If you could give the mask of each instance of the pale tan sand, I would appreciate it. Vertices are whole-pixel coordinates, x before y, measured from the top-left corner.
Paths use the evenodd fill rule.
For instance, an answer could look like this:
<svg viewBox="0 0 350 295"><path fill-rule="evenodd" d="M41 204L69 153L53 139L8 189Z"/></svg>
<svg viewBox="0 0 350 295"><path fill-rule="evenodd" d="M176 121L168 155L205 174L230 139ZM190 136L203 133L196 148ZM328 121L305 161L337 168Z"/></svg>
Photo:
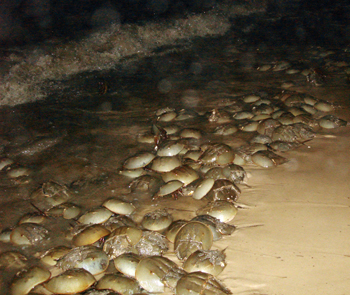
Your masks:
<svg viewBox="0 0 350 295"><path fill-rule="evenodd" d="M245 210L241 209L233 222L238 226L261 224L259 227L243 228L218 244L220 248L226 248L228 268L219 276L234 293L255 294L297 295L330 294L335 295L348 294L350 287L349 273L350 263L350 199L349 175L350 169L350 128L346 127L336 132L332 138L319 135L310 144L311 148L304 147L287 155L291 162L274 169L266 169L246 168L251 174L249 181L252 188L243 190L240 202L252 206Z"/></svg>

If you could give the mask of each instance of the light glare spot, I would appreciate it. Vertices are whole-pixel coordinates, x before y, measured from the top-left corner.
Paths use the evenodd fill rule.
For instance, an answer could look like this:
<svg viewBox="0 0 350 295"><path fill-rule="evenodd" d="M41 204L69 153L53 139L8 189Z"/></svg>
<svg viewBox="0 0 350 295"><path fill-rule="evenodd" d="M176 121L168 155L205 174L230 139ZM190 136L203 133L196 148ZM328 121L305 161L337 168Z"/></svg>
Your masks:
<svg viewBox="0 0 350 295"><path fill-rule="evenodd" d="M190 108L196 107L198 105L199 101L199 96L196 90L188 89L189 90L185 90L181 99L184 106Z"/></svg>
<svg viewBox="0 0 350 295"><path fill-rule="evenodd" d="M167 93L171 91L172 87L172 82L167 79L162 79L158 84L158 90L162 93Z"/></svg>

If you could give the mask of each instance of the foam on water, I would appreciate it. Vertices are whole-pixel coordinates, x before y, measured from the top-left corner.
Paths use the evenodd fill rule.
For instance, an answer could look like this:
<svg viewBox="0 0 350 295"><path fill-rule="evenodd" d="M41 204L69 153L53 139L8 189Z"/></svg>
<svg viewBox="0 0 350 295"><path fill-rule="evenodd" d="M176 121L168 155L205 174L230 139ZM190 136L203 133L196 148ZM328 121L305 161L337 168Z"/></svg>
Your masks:
<svg viewBox="0 0 350 295"><path fill-rule="evenodd" d="M230 29L230 18L239 15L248 14L265 10L265 1L258 5L253 0L244 5L231 4L228 0L227 4L220 4L212 10L204 13L173 18L162 21L149 22L143 25L131 24L125 24L121 25L117 23L111 24L109 28L103 31L97 31L82 39L63 43L47 42L32 48L9 50L10 54L5 58L7 70L0 76L0 93L0 105L15 105L34 101L45 98L47 94L42 88L44 82L48 82L53 88L56 80L69 79L72 75L84 72L98 71L111 69L124 57L132 55L146 56L151 55L152 50L161 46L173 44L196 37L222 35Z"/></svg>

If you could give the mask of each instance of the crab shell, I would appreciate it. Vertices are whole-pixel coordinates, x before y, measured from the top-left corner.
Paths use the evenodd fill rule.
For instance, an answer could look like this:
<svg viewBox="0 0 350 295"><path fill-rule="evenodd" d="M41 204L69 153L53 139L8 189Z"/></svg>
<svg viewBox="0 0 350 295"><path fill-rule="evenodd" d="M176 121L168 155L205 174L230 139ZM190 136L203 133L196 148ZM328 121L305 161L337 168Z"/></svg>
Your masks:
<svg viewBox="0 0 350 295"><path fill-rule="evenodd" d="M177 256L180 260L188 258L191 254L197 250L209 250L213 243L213 235L211 230L204 224L200 222L195 221L191 221L181 227L177 234L175 238L174 245L174 249Z"/></svg>

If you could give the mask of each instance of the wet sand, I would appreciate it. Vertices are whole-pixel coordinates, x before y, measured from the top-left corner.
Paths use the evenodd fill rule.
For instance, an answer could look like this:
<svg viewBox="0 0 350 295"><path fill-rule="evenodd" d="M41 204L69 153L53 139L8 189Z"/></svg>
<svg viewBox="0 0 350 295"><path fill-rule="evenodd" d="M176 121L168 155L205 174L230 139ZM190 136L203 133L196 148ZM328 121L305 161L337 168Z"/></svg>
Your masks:
<svg viewBox="0 0 350 295"><path fill-rule="evenodd" d="M274 169L258 169L254 167L244 167L250 175L248 183L253 187L243 190L240 201L250 207L239 211L234 221L238 228L253 225L262 226L243 228L222 242L220 248L227 248L228 265L221 277L234 293L243 294L295 295L300 294L347 294L350 287L348 270L350 266L350 225L349 221L350 207L348 178L350 171L349 151L350 147L350 127L323 132L305 146L287 153L289 162ZM335 88L311 89L311 91L343 106L336 112L346 120L350 120L349 105L349 94L343 87Z"/></svg>
<svg viewBox="0 0 350 295"><path fill-rule="evenodd" d="M350 231L348 219L350 207L348 182L349 170L350 126L337 129L319 132L315 139L293 151L280 154L289 159L287 163L272 169L259 168L251 164L243 166L249 176L247 183L251 187L241 186L242 192L238 202L245 205L230 223L237 226L237 231L214 244L214 249L226 249L227 267L218 278L235 294L265 294L269 295L320 294L344 295L350 287L348 271L350 264L350 245L348 241ZM141 150L148 150L152 147L136 143L136 136L150 130L153 114L159 107L172 106L178 110L191 102L195 102L194 109L198 111L209 111L221 101L215 99L220 92L226 93L230 91L236 95L257 91L268 84L275 87L288 78L282 74L258 73L251 67L236 74L237 80L227 74L227 68L232 66L232 60L242 60L247 56L242 52L228 62L218 59L200 60L209 73L212 66L214 74L208 78L194 77L195 82L184 80L183 75L169 80L175 85L167 95L158 92L159 88L152 80L149 92L140 97L143 87L126 95L123 105L116 109L102 112L98 109L92 110L90 105L87 110L75 109L65 120L77 123L73 118L79 118L79 125L70 130L70 124L58 127L70 131L60 145L32 158L18 158L21 164L30 166L34 170L33 182L26 186L3 189L1 220L1 229L14 226L21 215L34 210L29 206L29 193L42 182L53 180L69 185L75 190L74 202L86 209L101 205L102 201L111 196L123 196L134 202L138 209L135 220L139 221L145 213L161 207L167 208L176 219L193 217L197 208L203 205L206 201L164 199L151 203L149 195L129 194L127 186L130 180L119 175L117 171L125 159ZM299 76L294 79L299 83L292 90L309 93L340 106L332 112L345 120L350 120L348 87L336 85L313 87L305 83L305 78ZM220 140L237 147L248 138L242 133L240 140L228 137L213 137L209 132L214 128L201 121L194 124L208 132L203 140ZM223 86L217 92L206 89L203 85L215 82L212 78L218 69L223 73L221 81ZM202 86L193 100L178 96L182 89L193 90L193 82ZM112 92L100 100L112 101L121 94ZM7 244L0 244L1 251L16 248ZM100 120L92 125L89 115ZM6 124L14 124L16 116ZM30 125L24 125L27 131ZM34 129L40 129L38 124Z"/></svg>
<svg viewBox="0 0 350 295"><path fill-rule="evenodd" d="M240 210L234 222L238 227L256 224L261 226L238 230L232 237L225 239L222 243L222 247L227 247L228 265L222 276L225 282L231 289L252 294L250 290L255 288L257 294L346 294L349 287L349 275L347 271L350 265L349 253L350 249L348 238L350 234L349 221L349 191L348 182L350 162L348 155L350 144L350 128L348 127L333 138L319 137L310 142L310 149L303 147L296 152L289 154L290 162L273 170L247 169L251 174L249 181L252 189L244 189L240 202L248 205L250 209Z"/></svg>

